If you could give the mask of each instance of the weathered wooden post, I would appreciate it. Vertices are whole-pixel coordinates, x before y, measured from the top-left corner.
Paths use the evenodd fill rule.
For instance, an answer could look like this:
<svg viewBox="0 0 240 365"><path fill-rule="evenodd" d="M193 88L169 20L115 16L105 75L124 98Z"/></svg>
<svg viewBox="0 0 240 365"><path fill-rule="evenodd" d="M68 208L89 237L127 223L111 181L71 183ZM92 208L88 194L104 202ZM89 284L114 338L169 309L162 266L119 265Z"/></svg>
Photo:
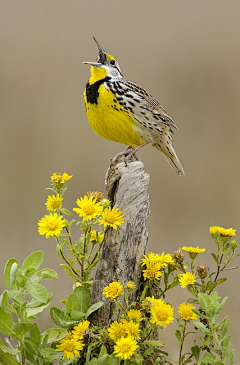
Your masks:
<svg viewBox="0 0 240 365"><path fill-rule="evenodd" d="M137 288L141 275L141 264L140 259L145 254L148 237L146 226L146 220L149 214L150 210L149 196L147 192L149 181L149 175L144 170L143 162L136 161L126 164L123 162L119 162L110 169L107 189L109 198L114 206L118 207L124 213L124 224L116 230L110 228L106 234L102 252L102 258L98 266L92 290L92 303L107 299L102 294L103 288L113 281L117 281L123 284L129 281L133 281ZM112 311L116 309L112 302L106 301L105 305L98 312L98 316L93 320L104 326L109 326L109 323L115 318ZM137 290L132 293L132 300L135 301L137 296Z"/></svg>

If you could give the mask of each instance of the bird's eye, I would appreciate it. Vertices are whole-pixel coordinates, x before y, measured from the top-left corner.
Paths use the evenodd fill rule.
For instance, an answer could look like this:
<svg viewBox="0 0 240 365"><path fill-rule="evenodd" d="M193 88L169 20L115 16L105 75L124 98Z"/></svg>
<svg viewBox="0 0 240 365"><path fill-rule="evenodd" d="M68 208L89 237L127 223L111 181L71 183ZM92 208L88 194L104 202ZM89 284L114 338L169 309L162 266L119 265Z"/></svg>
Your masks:
<svg viewBox="0 0 240 365"><path fill-rule="evenodd" d="M115 60L111 60L110 63L111 65L115 65L116 64Z"/></svg>

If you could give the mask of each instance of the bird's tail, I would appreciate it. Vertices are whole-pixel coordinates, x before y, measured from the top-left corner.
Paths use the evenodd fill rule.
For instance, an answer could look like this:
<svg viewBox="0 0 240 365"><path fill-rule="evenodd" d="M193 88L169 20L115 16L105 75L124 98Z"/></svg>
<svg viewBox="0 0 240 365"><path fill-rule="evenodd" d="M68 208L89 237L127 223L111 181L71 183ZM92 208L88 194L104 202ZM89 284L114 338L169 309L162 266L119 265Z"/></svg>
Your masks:
<svg viewBox="0 0 240 365"><path fill-rule="evenodd" d="M165 154L164 155L167 160L171 166L177 173L180 176L184 176L185 174L185 173L181 164L174 150L174 156L172 157L170 157Z"/></svg>
<svg viewBox="0 0 240 365"><path fill-rule="evenodd" d="M177 173L180 176L184 176L185 174L182 166L177 156L173 146L172 143L172 137L173 133L169 127L165 125L162 129L162 135L160 139L152 145L162 152L167 160L171 166Z"/></svg>

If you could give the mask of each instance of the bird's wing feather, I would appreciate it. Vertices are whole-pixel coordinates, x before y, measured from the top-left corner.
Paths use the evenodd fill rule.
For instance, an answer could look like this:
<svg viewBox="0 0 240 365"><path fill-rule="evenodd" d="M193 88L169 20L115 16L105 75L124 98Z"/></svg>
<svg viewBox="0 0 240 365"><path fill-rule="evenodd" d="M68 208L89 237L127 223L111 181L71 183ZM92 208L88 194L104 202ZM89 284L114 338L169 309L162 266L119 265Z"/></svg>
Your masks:
<svg viewBox="0 0 240 365"><path fill-rule="evenodd" d="M123 87L125 86L127 90L126 93L130 95L131 94L134 101L134 94L141 99L141 106L140 106L143 110L145 109L149 111L154 115L156 116L156 121L158 116L159 117L159 121L161 124L163 123L170 126L171 127L177 128L177 127L172 119L168 114L167 112L146 90L137 84L124 78L123 77L120 81L119 79L120 85L121 83Z"/></svg>

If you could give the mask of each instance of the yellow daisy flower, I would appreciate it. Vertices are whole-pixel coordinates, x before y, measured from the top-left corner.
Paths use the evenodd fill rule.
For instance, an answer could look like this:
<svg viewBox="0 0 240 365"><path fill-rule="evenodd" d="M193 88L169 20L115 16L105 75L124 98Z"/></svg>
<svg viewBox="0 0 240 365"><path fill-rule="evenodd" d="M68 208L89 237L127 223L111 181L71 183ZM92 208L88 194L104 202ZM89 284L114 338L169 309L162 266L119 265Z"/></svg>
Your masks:
<svg viewBox="0 0 240 365"><path fill-rule="evenodd" d="M151 280L155 279L159 280L162 275L162 272L160 271L161 267L161 264L159 263L150 263L152 264L148 264L146 269L144 270L143 271L144 280L148 280L147 279Z"/></svg>
<svg viewBox="0 0 240 365"><path fill-rule="evenodd" d="M169 264L175 263L174 262L171 255L169 254L164 254L164 251L161 255L160 257L158 254L159 257L156 262L161 264L162 269L163 268L167 266Z"/></svg>
<svg viewBox="0 0 240 365"><path fill-rule="evenodd" d="M132 281L128 281L130 282L127 282L125 286L127 287L125 288L129 291L132 291L134 289L135 285Z"/></svg>
<svg viewBox="0 0 240 365"><path fill-rule="evenodd" d="M206 251L206 249L204 248L200 248L197 246L196 248L191 246L189 247L184 246L183 245L182 250L184 250L190 253L194 253L198 254Z"/></svg>
<svg viewBox="0 0 240 365"><path fill-rule="evenodd" d="M121 284L117 282L113 282L111 283L103 289L103 295L107 296L106 297L106 298L115 299L121 295L123 294L123 288L122 284Z"/></svg>
<svg viewBox="0 0 240 365"><path fill-rule="evenodd" d="M126 319L122 319L121 322L123 323L125 330L127 334L132 336L135 339L140 339L139 332L140 332L139 323L135 323L133 320L127 321Z"/></svg>
<svg viewBox="0 0 240 365"><path fill-rule="evenodd" d="M84 343L75 339L72 338L66 339L66 336L64 339L60 341L60 345L57 345L56 351L63 351L63 360L69 359L73 360L74 358L74 356L79 357L80 357L80 355L79 351L80 351L83 349L84 345Z"/></svg>
<svg viewBox="0 0 240 365"><path fill-rule="evenodd" d="M161 257L157 254L151 252L149 253L147 254L149 255L144 255L144 257L142 260L141 258L142 266L146 265L146 266L157 263L160 258Z"/></svg>
<svg viewBox="0 0 240 365"><path fill-rule="evenodd" d="M196 278L195 274L193 274L189 272L182 274L178 276L178 279L180 283L182 288L186 288L189 285L191 285L195 283L195 278Z"/></svg>
<svg viewBox="0 0 240 365"><path fill-rule="evenodd" d="M76 201L76 202L79 207L80 208L73 208L73 212L74 211L81 217L83 217L83 221L86 220L88 220L87 221L97 217L98 216L102 214L103 209L100 203L95 201L97 200L92 198L94 197L90 197L84 196L84 198L81 198Z"/></svg>
<svg viewBox="0 0 240 365"><path fill-rule="evenodd" d="M51 212L49 215L45 215L40 221L39 219L38 226L39 226L38 231L40 235L45 235L47 239L48 238L54 236L60 236L61 234L61 232L65 226L65 221L62 216L58 216L57 213L52 214Z"/></svg>
<svg viewBox="0 0 240 365"><path fill-rule="evenodd" d="M90 241L97 241L97 237L98 237L98 241L101 243L102 242L104 238L104 234L101 234L101 232L96 232L96 230L92 230L91 232L91 236Z"/></svg>
<svg viewBox="0 0 240 365"><path fill-rule="evenodd" d="M90 322L86 320L85 320L81 322L76 326L75 326L72 332L72 337L77 340L79 340L83 339L84 335L84 332L88 329Z"/></svg>
<svg viewBox="0 0 240 365"><path fill-rule="evenodd" d="M119 323L116 321L114 322L113 322L107 330L108 330L109 334L108 336L115 342L122 337L126 337L127 335L126 329L125 328L123 324L124 323Z"/></svg>
<svg viewBox="0 0 240 365"><path fill-rule="evenodd" d="M127 311L127 313L126 313L130 321L131 320L136 320L134 321L139 322L143 320L141 311L139 310L133 309L129 309L131 310Z"/></svg>
<svg viewBox="0 0 240 365"><path fill-rule="evenodd" d="M57 185L62 185L72 178L73 175L68 175L68 174L64 172L62 176L61 173L57 173L55 172L51 177L51 181Z"/></svg>
<svg viewBox="0 0 240 365"><path fill-rule="evenodd" d="M51 196L49 195L46 203L45 203L47 210L55 212L57 210L61 209L62 205L61 201L64 199L60 197L58 193L57 196L53 195Z"/></svg>
<svg viewBox="0 0 240 365"><path fill-rule="evenodd" d="M231 228L227 229L222 228L224 227L215 226L211 226L209 229L210 235L214 236L214 235L218 234L225 237L226 236L233 237L231 236L236 236L236 229Z"/></svg>
<svg viewBox="0 0 240 365"><path fill-rule="evenodd" d="M119 209L114 207L112 209L109 207L104 210L102 214L102 219L99 220L99 224L102 225L104 225L104 227L108 227L109 226L116 230L118 227L116 226L121 226L124 222L123 216L124 218L124 216L121 211L117 210Z"/></svg>
<svg viewBox="0 0 240 365"><path fill-rule="evenodd" d="M114 353L116 357L119 357L126 360L126 359L130 359L138 347L137 342L132 336L128 335L127 337L121 337L118 341L117 339L116 344L114 347Z"/></svg>
<svg viewBox="0 0 240 365"><path fill-rule="evenodd" d="M165 327L174 320L173 313L174 309L172 308L170 304L166 304L165 302L161 300L161 302L154 302L152 307L151 310L151 317L150 322Z"/></svg>
<svg viewBox="0 0 240 365"><path fill-rule="evenodd" d="M197 319L197 315L192 311L196 307L191 304L181 303L178 308L178 312L181 317L182 320L189 321L191 318L191 320L195 320Z"/></svg>

